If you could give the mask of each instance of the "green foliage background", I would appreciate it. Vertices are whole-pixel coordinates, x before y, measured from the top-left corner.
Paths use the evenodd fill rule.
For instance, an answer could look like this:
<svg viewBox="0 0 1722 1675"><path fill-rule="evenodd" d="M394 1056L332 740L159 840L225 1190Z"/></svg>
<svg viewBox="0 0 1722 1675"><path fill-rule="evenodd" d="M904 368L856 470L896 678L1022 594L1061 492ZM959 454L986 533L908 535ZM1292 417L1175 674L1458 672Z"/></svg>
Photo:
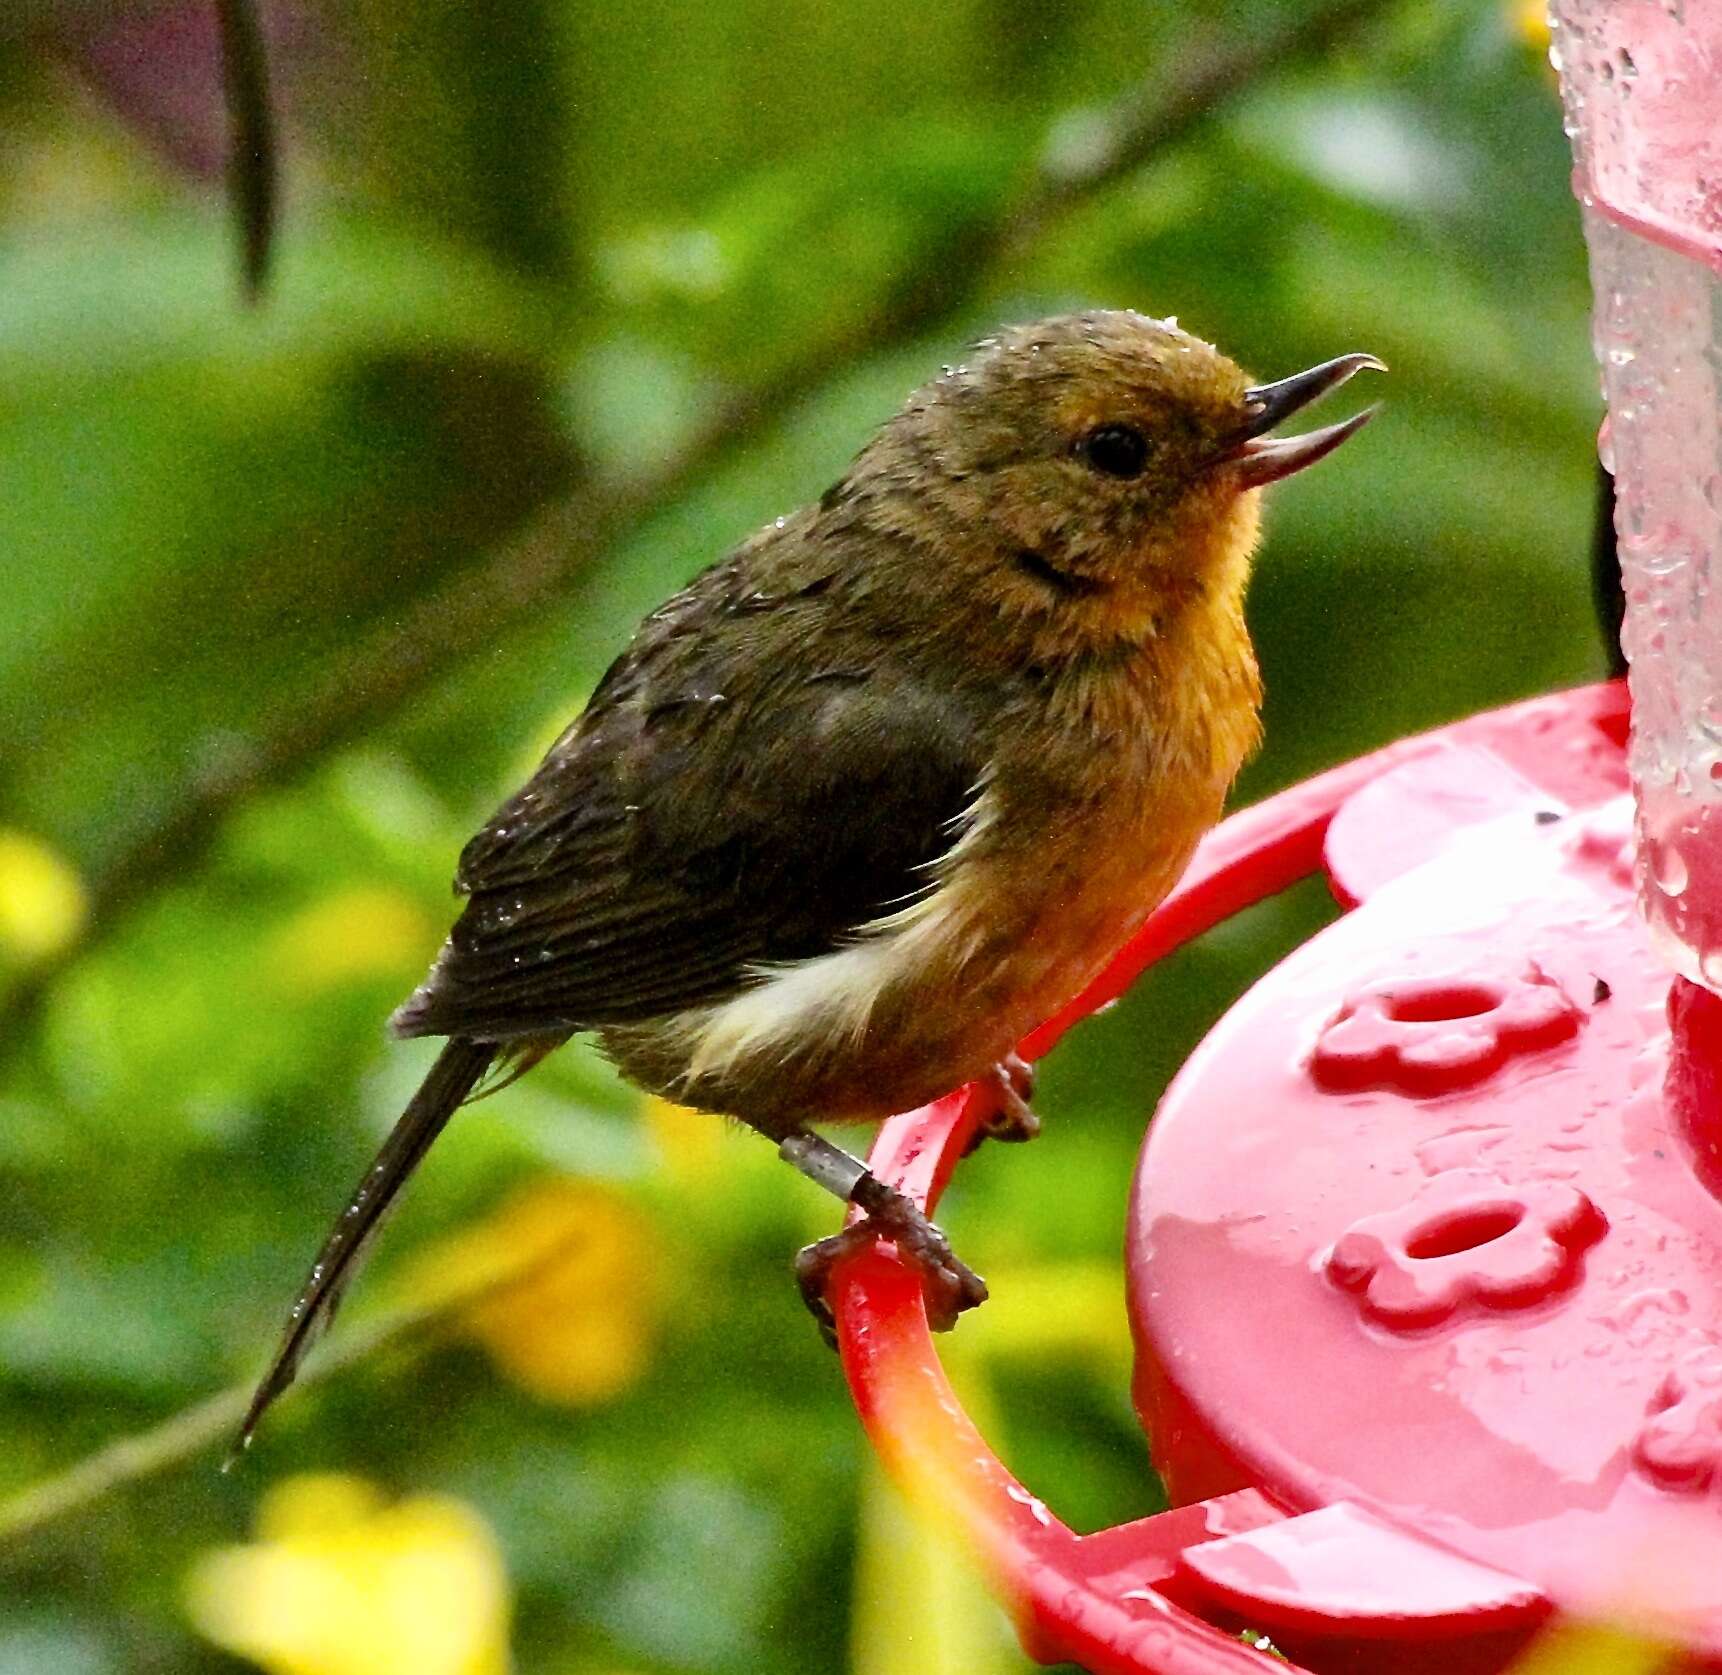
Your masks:
<svg viewBox="0 0 1722 1675"><path fill-rule="evenodd" d="M818 492L901 395L993 322L1094 303L1173 313L1265 376L1364 347L1393 366L1381 420L1337 460L1278 492L1250 612L1268 680L1268 746L1239 792L1247 799L1406 731L1602 671L1586 575L1597 403L1582 249L1548 72L1498 5L1362 4L1316 48L1261 54L1225 99L1133 166L1024 223L1036 168L1081 172L1116 100L1165 98L1196 67L1303 25L1314 0L1217 6L1209 0L880 0L861 11L808 0L644 0L625 8L520 0L461 6L318 0L269 8L288 123L279 271L261 309L241 306L220 189L175 163L172 122L138 103L165 25L200 8L27 0L0 21L0 823L48 841L89 881L97 911L84 945L52 966L0 965L0 1492L19 1488L257 1368L301 1267L425 1060L379 1029L426 949L320 987L279 969L288 926L355 886L405 894L440 928L457 846L579 703L643 611L756 525ZM245 1536L258 1493L290 1471L334 1467L469 1498L498 1529L516 1591L519 1669L776 1672L933 1667L850 1646L863 1445L836 1370L791 1295L789 1253L835 1219L787 1170L744 1168L722 1194L678 1190L635 1121L635 1098L578 1049L455 1124L391 1230L353 1310L384 1293L402 1258L548 1167L620 1182L652 1215L677 1278L650 1374L620 1400L578 1413L534 1403L469 1349L391 1352L287 1403L241 1473L219 1477L207 1452L25 1538L0 1540L0 1671L55 1675L241 1668L190 1635L178 1589L195 1553ZM1217 932L1075 1035L1044 1068L1040 1143L979 1154L949 1199L947 1225L986 1273L1117 1264L1128 1175L1156 1090L1234 993L1327 911L1314 885ZM1080 1527L1152 1511L1159 1496L1128 1402L1123 1318L1100 1353L1063 1341L1048 1287L1045 1350L992 1357L986 1374L1006 1457ZM91 47L115 30L138 46L126 94Z"/></svg>

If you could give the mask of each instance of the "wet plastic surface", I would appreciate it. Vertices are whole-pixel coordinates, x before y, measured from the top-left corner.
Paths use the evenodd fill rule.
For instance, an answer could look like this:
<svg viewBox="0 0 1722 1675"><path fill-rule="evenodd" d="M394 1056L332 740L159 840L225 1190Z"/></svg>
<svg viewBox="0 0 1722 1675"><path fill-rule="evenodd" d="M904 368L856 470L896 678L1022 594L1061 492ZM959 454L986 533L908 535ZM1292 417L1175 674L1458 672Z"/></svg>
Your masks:
<svg viewBox="0 0 1722 1675"><path fill-rule="evenodd" d="M1601 449L1616 482L1616 523L1626 610L1621 642L1631 665L1634 717L1630 764L1637 799L1639 882L1644 914L1665 960L1693 981L1722 992L1722 595L1711 581L1722 547L1722 408L1716 376L1722 361L1722 38L1722 6L1671 0L1558 0L1553 56L1560 68L1596 298L1595 346L1610 414Z"/></svg>
<svg viewBox="0 0 1722 1675"><path fill-rule="evenodd" d="M1552 1609L1609 1610L1627 1593L1694 1649L1722 1645L1722 1327L1722 1001L1686 985L1671 988L1633 914L1629 807L1623 796L1624 692L1609 686L1521 705L1394 747L1234 816L1205 843L1185 881L1085 997L1023 1046L1030 1059L1172 946L1319 865L1323 853L1341 898L1362 903L1248 994L1191 1060L1162 1107L1138 1176L1129 1255L1143 1417L1181 1510L1081 1537L1011 1476L962 1413L940 1371L915 1280L882 1248L840 1269L833 1287L846 1366L864 1421L897 1477L964 1528L1035 1655L1100 1671L1285 1670L1235 1637L1240 1625L1266 1630L1310 1670L1483 1672L1502 1668ZM886 1126L873 1166L926 1201L989 1108L974 1089ZM1406 1029L1353 1055L1337 1086L1314 1073L1323 1040L1360 1015Z"/></svg>
<svg viewBox="0 0 1722 1675"><path fill-rule="evenodd" d="M1476 827L1455 826L1445 853L1374 889L1365 904L1294 954L1235 1008L1189 1061L1163 1103L1144 1154L1131 1223L1132 1306L1141 1352L1138 1393L1159 1461L1180 1499L1248 1482L1299 1508L1347 1502L1531 1585L1550 1602L1574 1610L1606 1609L1623 1576L1670 1547L1706 1543L1714 1586L1662 1601L1686 1640L1722 1649L1722 1520L1681 1521L1712 1480L1722 1438L1722 1210L1714 1191L1718 1106L1711 1043L1695 1036L1722 1003L1682 984L1674 1002L1684 1071L1669 1082L1671 982L1633 910L1624 799L1541 823L1533 796ZM1391 785L1374 795L1375 815L1391 818Z"/></svg>
<svg viewBox="0 0 1722 1675"><path fill-rule="evenodd" d="M1722 270L1722 131L1709 98L1722 64L1722 12L1709 0L1555 0L1552 58L1560 70L1569 128L1578 155L1577 196L1636 233Z"/></svg>

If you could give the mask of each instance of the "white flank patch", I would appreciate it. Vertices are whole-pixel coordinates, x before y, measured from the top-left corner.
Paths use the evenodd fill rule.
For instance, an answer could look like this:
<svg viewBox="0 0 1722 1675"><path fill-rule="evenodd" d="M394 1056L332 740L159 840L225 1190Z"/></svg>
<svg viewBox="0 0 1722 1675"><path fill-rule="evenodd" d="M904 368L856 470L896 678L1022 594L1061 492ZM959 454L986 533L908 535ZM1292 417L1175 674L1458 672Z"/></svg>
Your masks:
<svg viewBox="0 0 1722 1675"><path fill-rule="evenodd" d="M966 960L978 938L969 906L969 874L962 864L972 856L996 813L988 793L982 792L964 815L958 839L935 866L936 888L907 906L859 928L856 943L832 953L758 972L764 980L730 1001L686 1015L690 1057L682 1077L690 1082L709 1074L727 1075L743 1060L758 1055L782 1059L792 1048L820 1041L840 1051L859 1045L880 994L935 967L947 969Z"/></svg>

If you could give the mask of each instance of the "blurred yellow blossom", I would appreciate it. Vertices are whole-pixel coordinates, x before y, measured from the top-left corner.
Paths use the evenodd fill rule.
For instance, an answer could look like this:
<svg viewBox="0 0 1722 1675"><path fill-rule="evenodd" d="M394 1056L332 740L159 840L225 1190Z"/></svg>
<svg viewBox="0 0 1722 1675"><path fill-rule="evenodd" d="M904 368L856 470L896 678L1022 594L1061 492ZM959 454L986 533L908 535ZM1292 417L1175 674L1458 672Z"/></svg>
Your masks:
<svg viewBox="0 0 1722 1675"><path fill-rule="evenodd" d="M408 972L416 975L435 951L440 932L413 897L401 889L378 885L363 885L343 889L307 906L287 922L273 940L267 956L272 976L281 986L299 994L313 993L356 981Z"/></svg>
<svg viewBox="0 0 1722 1675"><path fill-rule="evenodd" d="M1133 1358L1124 1293L1124 1278L1117 1262L1080 1259L1060 1263L1042 1260L1012 1266L1004 1261L989 1262L986 1272L993 1277L993 1294L988 1309L977 1311L969 1337L976 1352L993 1361L1016 1359L1044 1364L1055 1358L1092 1361L1106 1376L1128 1371Z"/></svg>
<svg viewBox="0 0 1722 1675"><path fill-rule="evenodd" d="M330 1474L294 1477L273 1488L261 1504L256 1542L209 1553L194 1566L186 1585L187 1610L199 1631L219 1646L254 1662L271 1675L504 1675L508 1668L509 1587L490 1529L472 1508L449 1497L423 1495L387 1504L370 1484L355 1478Z"/></svg>
<svg viewBox="0 0 1722 1675"><path fill-rule="evenodd" d="M1510 1675L1647 1675L1672 1667L1674 1659L1668 1647L1622 1629L1559 1622L1539 1636L1525 1654L1510 1666Z"/></svg>
<svg viewBox="0 0 1722 1675"><path fill-rule="evenodd" d="M729 1218L741 1212L753 1192L780 1208L784 1205L783 1170L774 1146L735 1120L650 1095L642 1097L638 1117L679 1204L689 1209L716 1207L721 1217ZM824 1221L830 1220L831 1201L816 1188L807 1195ZM848 1144L855 1144L851 1130Z"/></svg>
<svg viewBox="0 0 1722 1675"><path fill-rule="evenodd" d="M1551 43L1551 33L1547 0L1510 0L1508 11L1511 28L1516 37L1529 47L1541 53L1546 53Z"/></svg>
<svg viewBox="0 0 1722 1675"><path fill-rule="evenodd" d="M74 941L84 926L88 911L88 897L81 879L65 860L41 841L21 831L0 828L0 957L30 962L53 956Z"/></svg>
<svg viewBox="0 0 1722 1675"><path fill-rule="evenodd" d="M723 1121L707 1113L677 1104L656 1095L648 1095L643 1102L641 1115L644 1125L660 1154L666 1169L677 1179L695 1181L706 1179L722 1162L722 1154L732 1136L726 1135Z"/></svg>
<svg viewBox="0 0 1722 1675"><path fill-rule="evenodd" d="M534 1182L509 1198L484 1221L434 1246L412 1266L405 1285L412 1298L431 1304L497 1283L499 1289L460 1310L456 1326L482 1345L505 1375L542 1400L577 1406L604 1401L630 1386L644 1372L655 1339L660 1311L659 1265L665 1260L648 1219L615 1191L566 1177ZM518 1285L503 1283L515 1273L523 1275Z"/></svg>
<svg viewBox="0 0 1722 1675"><path fill-rule="evenodd" d="M854 1675L896 1675L909 1668L921 1675L1010 1675L1025 1668L1005 1614L995 1606L979 1582L974 1560L954 1527L905 1501L875 1462L863 1473L851 1626L851 1669Z"/></svg>

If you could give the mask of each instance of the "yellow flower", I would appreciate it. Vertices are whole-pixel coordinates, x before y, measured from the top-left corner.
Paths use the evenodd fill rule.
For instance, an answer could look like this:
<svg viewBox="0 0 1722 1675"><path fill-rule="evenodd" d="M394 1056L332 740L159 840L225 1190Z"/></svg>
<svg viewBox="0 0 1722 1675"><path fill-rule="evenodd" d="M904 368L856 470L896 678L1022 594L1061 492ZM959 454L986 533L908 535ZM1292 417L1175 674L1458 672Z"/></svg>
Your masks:
<svg viewBox="0 0 1722 1675"><path fill-rule="evenodd" d="M352 982L419 972L435 949L438 933L425 913L408 893L388 886L366 885L343 889L299 911L275 936L268 957L270 971L280 985L298 994L314 993Z"/></svg>
<svg viewBox="0 0 1722 1675"><path fill-rule="evenodd" d="M16 830L0 829L0 958L29 963L49 957L68 947L84 928L88 910L87 893L79 876L59 855L36 838Z"/></svg>
<svg viewBox="0 0 1722 1675"><path fill-rule="evenodd" d="M725 1124L718 1118L652 1094L642 1102L641 1119L660 1154L666 1169L678 1180L702 1181L721 1168L725 1153L734 1137L725 1133Z"/></svg>
<svg viewBox="0 0 1722 1675"><path fill-rule="evenodd" d="M1551 33L1548 11L1548 0L1510 0L1508 11L1510 28L1515 36L1528 47L1540 53L1546 53L1551 43Z"/></svg>
<svg viewBox="0 0 1722 1675"><path fill-rule="evenodd" d="M459 1312L458 1327L482 1345L500 1369L531 1394L555 1403L581 1407L611 1398L638 1380L649 1360L659 1317L658 1269L664 1258L646 1218L618 1193L569 1178L552 1178L527 1185L481 1223L431 1248L412 1268L405 1286L410 1295L429 1304L496 1283L497 1289Z"/></svg>
<svg viewBox="0 0 1722 1675"><path fill-rule="evenodd" d="M728 1229L747 1219L755 1202L763 1213L781 1213L785 1204L783 1167L772 1144L734 1120L678 1104L658 1096L642 1097L638 1116L666 1182L672 1187L677 1205L691 1214L715 1213ZM812 1206L810 1225L822 1233L833 1231L833 1203L827 1195L809 1185L807 1193L787 1200ZM857 1144L853 1130L838 1143ZM872 1136L864 1134L859 1141L864 1151Z"/></svg>
<svg viewBox="0 0 1722 1675"><path fill-rule="evenodd" d="M1075 1260L1063 1263L1041 1262L1016 1269L1002 1262L989 1263L988 1272L996 1277L990 1306L976 1313L969 1337L976 1352L992 1361L1014 1360L1043 1363L1054 1357L1086 1360L1099 1366L1107 1376L1130 1366L1132 1353L1122 1275L1115 1261Z"/></svg>
<svg viewBox="0 0 1722 1675"><path fill-rule="evenodd" d="M449 1497L423 1495L386 1505L372 1485L355 1478L331 1474L299 1476L274 1487L261 1504L256 1542L206 1554L193 1568L186 1585L186 1605L195 1627L211 1641L277 1675L504 1675L508 1668L509 1590L493 1535L475 1510Z"/></svg>
<svg viewBox="0 0 1722 1675"><path fill-rule="evenodd" d="M893 1675L910 1668L922 1675L1013 1675L1027 1666L1011 1635L1008 1617L994 1606L977 1575L974 1560L956 1532L920 1508L906 1502L875 1463L863 1474L851 1630L852 1675Z"/></svg>
<svg viewBox="0 0 1722 1675"><path fill-rule="evenodd" d="M1510 1675L1647 1675L1673 1667L1674 1659L1668 1647L1623 1630L1601 1626L1561 1622L1539 1635L1526 1654L1510 1666Z"/></svg>

